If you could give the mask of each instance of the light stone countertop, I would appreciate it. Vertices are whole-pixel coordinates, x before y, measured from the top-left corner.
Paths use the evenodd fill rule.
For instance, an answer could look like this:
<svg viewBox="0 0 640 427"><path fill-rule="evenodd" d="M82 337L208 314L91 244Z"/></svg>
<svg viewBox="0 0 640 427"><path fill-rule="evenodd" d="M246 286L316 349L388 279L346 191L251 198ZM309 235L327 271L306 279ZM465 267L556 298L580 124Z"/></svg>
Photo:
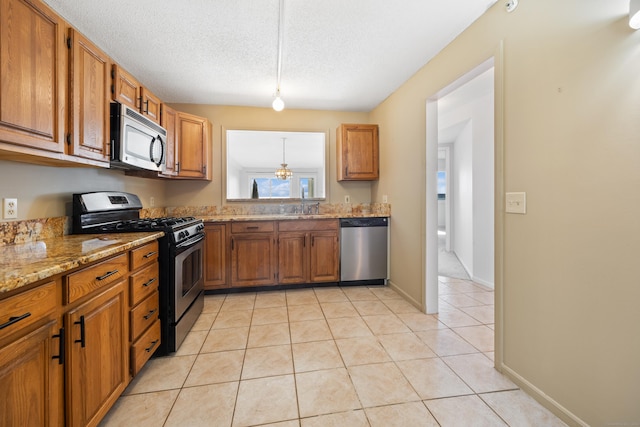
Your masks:
<svg viewBox="0 0 640 427"><path fill-rule="evenodd" d="M157 239L163 236L164 232L147 232L143 233L123 233L70 235L14 245L0 246L0 299L2 294L53 276L70 271L76 268L126 251Z"/></svg>
<svg viewBox="0 0 640 427"><path fill-rule="evenodd" d="M264 214L242 215L233 214L227 215L223 214L210 216L198 216L205 222L221 222L254 221L293 220L329 219L352 218L362 218L385 217L389 217L388 215L376 214L372 213L368 214L359 213L355 214L333 213L327 214L311 214L288 213L284 214Z"/></svg>

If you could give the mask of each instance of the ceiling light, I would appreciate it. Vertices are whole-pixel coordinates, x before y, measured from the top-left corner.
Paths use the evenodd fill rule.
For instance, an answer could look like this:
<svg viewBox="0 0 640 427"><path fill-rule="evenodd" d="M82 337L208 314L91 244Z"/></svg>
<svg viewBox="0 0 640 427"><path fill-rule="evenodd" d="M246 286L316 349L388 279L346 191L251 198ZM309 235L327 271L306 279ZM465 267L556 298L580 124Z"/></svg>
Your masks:
<svg viewBox="0 0 640 427"><path fill-rule="evenodd" d="M291 178L293 174L292 170L287 168L287 164L285 161L285 142L286 138L282 138L283 142L282 144L283 146L283 161L281 165L281 168L279 168L275 171L275 175L277 179L283 180L287 180ZM274 107L275 110L275 105ZM275 104L275 100L274 103Z"/></svg>
<svg viewBox="0 0 640 427"><path fill-rule="evenodd" d="M507 12L511 12L517 8L518 4L518 0L510 0L505 4Z"/></svg>
<svg viewBox="0 0 640 427"><path fill-rule="evenodd" d="M630 0L629 21L629 26L634 29L640 29L640 0Z"/></svg>
<svg viewBox="0 0 640 427"><path fill-rule="evenodd" d="M278 33L278 42L277 65L277 84L276 97L273 102L272 106L275 111L282 111L284 108L284 102L281 97L280 92L281 73L282 63L282 49L284 33L283 29L284 13L284 0L280 0L279 3Z"/></svg>

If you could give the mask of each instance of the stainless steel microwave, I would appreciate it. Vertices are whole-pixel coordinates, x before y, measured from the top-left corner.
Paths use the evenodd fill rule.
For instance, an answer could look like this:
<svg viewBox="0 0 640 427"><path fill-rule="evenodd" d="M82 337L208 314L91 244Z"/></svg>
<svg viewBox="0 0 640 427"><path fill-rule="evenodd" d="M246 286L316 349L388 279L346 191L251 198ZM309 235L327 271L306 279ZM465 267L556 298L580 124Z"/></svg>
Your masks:
<svg viewBox="0 0 640 427"><path fill-rule="evenodd" d="M111 168L128 169L141 169L155 171L165 171L167 131L135 110L114 101L111 105L111 124L110 128L111 134L111 157L110 164Z"/></svg>

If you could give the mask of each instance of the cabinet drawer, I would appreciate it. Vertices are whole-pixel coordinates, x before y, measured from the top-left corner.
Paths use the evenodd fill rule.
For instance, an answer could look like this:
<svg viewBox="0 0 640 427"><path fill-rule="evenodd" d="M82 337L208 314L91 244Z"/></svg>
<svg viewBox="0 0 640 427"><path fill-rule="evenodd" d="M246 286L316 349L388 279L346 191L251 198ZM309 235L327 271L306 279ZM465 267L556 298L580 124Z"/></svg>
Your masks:
<svg viewBox="0 0 640 427"><path fill-rule="evenodd" d="M152 324L158 319L159 313L159 296L157 291L156 291L130 311L130 336L132 342Z"/></svg>
<svg viewBox="0 0 640 427"><path fill-rule="evenodd" d="M127 254L125 253L102 262L69 275L66 280L66 290L65 295L67 304L75 301L102 287L115 282L125 277L128 271L128 263Z"/></svg>
<svg viewBox="0 0 640 427"><path fill-rule="evenodd" d="M159 346L161 337L160 321L158 318L153 325L131 346L131 364L130 362L132 376L136 375L152 355Z"/></svg>
<svg viewBox="0 0 640 427"><path fill-rule="evenodd" d="M235 222L231 224L231 233L244 233L267 232L273 232L275 229L273 221L262 221L256 222L250 221L252 222Z"/></svg>
<svg viewBox="0 0 640 427"><path fill-rule="evenodd" d="M146 267L142 270L131 275L129 280L130 282L130 305L134 306L139 302L158 288L159 282L159 268L157 263L155 263Z"/></svg>
<svg viewBox="0 0 640 427"><path fill-rule="evenodd" d="M35 323L54 311L57 303L55 294L56 290L56 283L52 281L33 289L26 291L4 300L0 301L0 340L15 332Z"/></svg>
<svg viewBox="0 0 640 427"><path fill-rule="evenodd" d="M338 230L339 226L338 219L304 220L287 220L279 221L278 228L280 232L287 231L323 231Z"/></svg>
<svg viewBox="0 0 640 427"><path fill-rule="evenodd" d="M158 259L158 242L154 241L141 247L134 249L130 251L131 263L131 270L134 271L139 268Z"/></svg>

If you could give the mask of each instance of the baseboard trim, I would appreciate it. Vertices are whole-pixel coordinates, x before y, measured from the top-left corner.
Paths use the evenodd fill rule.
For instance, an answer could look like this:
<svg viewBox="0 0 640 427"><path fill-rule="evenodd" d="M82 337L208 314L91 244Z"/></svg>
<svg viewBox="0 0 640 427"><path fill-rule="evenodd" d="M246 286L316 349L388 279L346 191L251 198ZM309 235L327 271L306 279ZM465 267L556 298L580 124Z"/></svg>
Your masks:
<svg viewBox="0 0 640 427"><path fill-rule="evenodd" d="M502 366L502 373L508 377L524 391L559 418L570 426L581 427L589 427L589 424L586 423L541 390L532 384L513 370L503 363Z"/></svg>
<svg viewBox="0 0 640 427"><path fill-rule="evenodd" d="M492 289L495 289L495 287L494 283L486 281L482 279L477 277L471 276L471 280L476 283L483 285Z"/></svg>
<svg viewBox="0 0 640 427"><path fill-rule="evenodd" d="M392 289L401 295L404 299L415 307L424 312L424 307L423 307L421 302L416 301L403 290L390 280L389 279L387 285Z"/></svg>

